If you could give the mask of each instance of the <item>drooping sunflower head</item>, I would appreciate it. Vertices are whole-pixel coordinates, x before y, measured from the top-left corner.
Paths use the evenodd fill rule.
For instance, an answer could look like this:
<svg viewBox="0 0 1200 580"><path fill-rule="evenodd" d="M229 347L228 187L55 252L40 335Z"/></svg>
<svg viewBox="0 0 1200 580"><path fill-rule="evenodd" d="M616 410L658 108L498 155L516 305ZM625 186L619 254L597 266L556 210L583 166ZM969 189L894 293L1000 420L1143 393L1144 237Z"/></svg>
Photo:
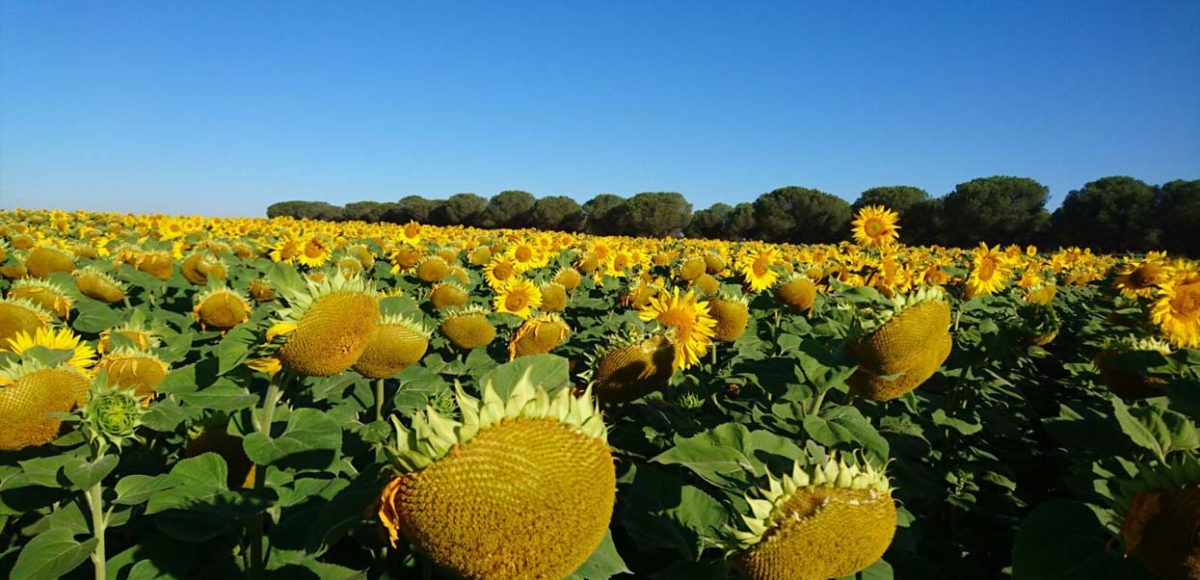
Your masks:
<svg viewBox="0 0 1200 580"><path fill-rule="evenodd" d="M416 272L419 279L424 282L429 283L435 282L444 278L450 274L450 266L442 257L434 255L426 257L417 264L416 268Z"/></svg>
<svg viewBox="0 0 1200 580"><path fill-rule="evenodd" d="M1027 341L1038 346L1042 346L1052 341L1057 335L1061 326L1060 318L1052 306L1034 302L1029 302L1019 307L1016 312L1021 321L1021 329Z"/></svg>
<svg viewBox="0 0 1200 580"><path fill-rule="evenodd" d="M169 279L174 272L175 260L171 253L166 251L138 251L132 257L133 262L136 269L149 274L160 280L165 281Z"/></svg>
<svg viewBox="0 0 1200 580"><path fill-rule="evenodd" d="M518 357L545 354L565 341L570 332L568 326L558 314L550 313L543 313L534 316L525 321L514 334L509 343L510 360Z"/></svg>
<svg viewBox="0 0 1200 580"><path fill-rule="evenodd" d="M52 313L40 306L26 299L0 298L0 352L4 351L9 349L9 340L21 332L32 334L52 323L54 319Z"/></svg>
<svg viewBox="0 0 1200 580"><path fill-rule="evenodd" d="M32 278L24 278L13 282L8 293L8 299L22 299L34 304L64 320L68 319L74 302L65 288L55 282Z"/></svg>
<svg viewBox="0 0 1200 580"><path fill-rule="evenodd" d="M103 357L97 365L97 369L106 371L110 383L133 389L140 400L152 399L156 394L155 387L164 380L170 369L169 365L151 352L125 347L118 347Z"/></svg>
<svg viewBox="0 0 1200 580"><path fill-rule="evenodd" d="M309 278L304 290L287 296L288 306L277 311L275 321L267 332L267 341L279 345L277 356L283 368L303 376L330 376L349 369L362 354L374 333L379 321L379 301L372 283L360 277L346 277L340 271L319 281Z"/></svg>
<svg viewBox="0 0 1200 580"><path fill-rule="evenodd" d="M592 360L590 381L597 398L606 403L621 403L635 400L664 387L668 384L676 368L675 359L677 352L671 337L673 331L644 334L635 331L619 335Z"/></svg>
<svg viewBox="0 0 1200 580"><path fill-rule="evenodd" d="M1180 348L1200 348L1200 275L1192 274L1175 278L1162 284L1155 296L1151 311L1151 319L1170 342Z"/></svg>
<svg viewBox="0 0 1200 580"><path fill-rule="evenodd" d="M702 257L694 257L685 260L680 264L678 278L689 282L694 280L706 272L706 263Z"/></svg>
<svg viewBox="0 0 1200 580"><path fill-rule="evenodd" d="M44 278L56 272L69 272L75 269L74 257L53 247L39 245L30 249L25 260L25 266L31 276L38 278Z"/></svg>
<svg viewBox="0 0 1200 580"><path fill-rule="evenodd" d="M1200 461L1193 455L1184 455L1183 459L1154 467L1141 467L1135 479L1116 482L1116 509L1125 515L1119 536L1126 554L1135 556L1145 564L1148 569L1160 578L1190 579L1200 577Z"/></svg>
<svg viewBox="0 0 1200 580"><path fill-rule="evenodd" d="M185 257L180 266L181 274L190 282L195 285L206 285L211 277L216 280L224 280L227 272L227 266L223 261L206 251L195 251Z"/></svg>
<svg viewBox="0 0 1200 580"><path fill-rule="evenodd" d="M941 290L935 287L927 287L908 294L897 294L885 305L875 308L860 310L852 329L851 351L865 369L876 375L892 375L920 368L932 374L949 353L950 308Z"/></svg>
<svg viewBox="0 0 1200 580"><path fill-rule="evenodd" d="M747 297L730 293L721 293L710 301L710 311L716 323L714 327L714 339L723 342L734 342L745 332L749 315L748 302Z"/></svg>
<svg viewBox="0 0 1200 580"><path fill-rule="evenodd" d="M615 497L615 471L602 416L588 391L577 397L566 387L551 393L532 379L533 364L514 384L483 384L481 400L457 391L458 420L430 408L414 414L408 427L392 417L396 432L395 443L387 448L397 475L381 492L379 518L393 544L403 537L441 567L463 578L563 578L579 567L598 546L608 527Z"/></svg>
<svg viewBox="0 0 1200 580"><path fill-rule="evenodd" d="M161 341L158 333L146 325L140 310L135 310L132 318L123 324L103 330L100 334L96 350L100 353L112 352L115 348L123 346L143 351L148 351L158 347ZM114 336L121 337L114 340Z"/></svg>
<svg viewBox="0 0 1200 580"><path fill-rule="evenodd" d="M793 311L811 311L815 305L817 294L816 284L804 274L794 273L775 289L775 296L778 301Z"/></svg>
<svg viewBox="0 0 1200 580"><path fill-rule="evenodd" d="M863 246L876 247L892 245L898 237L899 226L896 225L899 219L897 213L883 206L865 206L859 210L852 224L852 232L855 241Z"/></svg>
<svg viewBox="0 0 1200 580"><path fill-rule="evenodd" d="M436 309L441 310L452 307L459 307L465 305L469 297L466 288L455 282L441 282L434 285L430 293L430 302Z"/></svg>
<svg viewBox="0 0 1200 580"><path fill-rule="evenodd" d="M249 286L249 295L257 302L268 302L276 299L277 295L275 291L267 280L259 278L252 281Z"/></svg>
<svg viewBox="0 0 1200 580"><path fill-rule="evenodd" d="M547 312L561 312L566 308L569 298L567 289L562 285L556 282L548 282L540 287L542 298L541 310Z"/></svg>
<svg viewBox="0 0 1200 580"><path fill-rule="evenodd" d="M573 268L560 268L555 274L553 278L553 282L560 284L565 289L569 291L577 287L582 282L582 277L578 271Z"/></svg>
<svg viewBox="0 0 1200 580"><path fill-rule="evenodd" d="M540 289L532 281L522 278L511 280L498 290L497 294L493 301L493 307L496 312L513 314L522 318L529 318L533 311L541 306L542 298Z"/></svg>
<svg viewBox="0 0 1200 580"><path fill-rule="evenodd" d="M711 315L708 302L699 299L691 290L681 296L678 288L674 288L672 292L661 291L658 296L651 299L649 304L639 312L639 317L646 321L654 320L672 330L675 351L674 368L680 370L689 368L699 363L700 358L711 346L716 322Z"/></svg>
<svg viewBox="0 0 1200 580"><path fill-rule="evenodd" d="M1172 268L1169 263L1157 256L1149 256L1144 259L1125 261L1115 269L1114 286L1124 295L1130 297L1151 297L1154 293L1156 286L1170 280L1173 274Z"/></svg>
<svg viewBox="0 0 1200 580"><path fill-rule="evenodd" d="M380 379L391 377L420 360L428 349L431 329L423 323L411 317L395 314L382 316L366 348L352 367L355 371L367 378Z"/></svg>
<svg viewBox="0 0 1200 580"><path fill-rule="evenodd" d="M223 287L213 287L196 295L193 308L193 314L202 329L213 328L224 331L230 329L247 320L252 310L248 299L238 291Z"/></svg>
<svg viewBox="0 0 1200 580"><path fill-rule="evenodd" d="M43 328L32 335L21 333L9 342L16 356L0 369L0 424L5 425L0 431L0 451L10 451L48 443L59 435L62 421L52 413L65 413L86 402L86 395L91 379L89 370L94 361L94 352L67 328L57 331Z"/></svg>
<svg viewBox="0 0 1200 580"><path fill-rule="evenodd" d="M116 279L109 274L93 266L87 266L75 271L75 281L77 289L86 296L110 304L119 302L125 298L127 290L127 285Z"/></svg>
<svg viewBox="0 0 1200 580"><path fill-rule="evenodd" d="M467 306L469 307L447 309L442 316L440 324L440 330L455 347L465 350L469 350L490 344L496 335L496 329L487 318L488 310L478 306Z"/></svg>
<svg viewBox="0 0 1200 580"><path fill-rule="evenodd" d="M769 475L766 487L753 490L745 497L750 510L741 516L744 526L731 531L729 547L735 554L735 565L749 580L816 579L845 576L862 570L881 557L891 543L897 525L895 505L890 484L884 472L870 463L845 456L804 458L796 462L791 473L778 478Z"/></svg>

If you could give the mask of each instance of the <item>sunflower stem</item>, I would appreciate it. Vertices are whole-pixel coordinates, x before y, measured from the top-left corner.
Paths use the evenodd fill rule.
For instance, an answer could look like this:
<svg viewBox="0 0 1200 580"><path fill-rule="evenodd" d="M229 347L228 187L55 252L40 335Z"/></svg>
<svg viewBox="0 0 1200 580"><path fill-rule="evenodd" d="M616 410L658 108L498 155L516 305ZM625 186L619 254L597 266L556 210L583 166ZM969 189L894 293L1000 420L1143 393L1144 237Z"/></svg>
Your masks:
<svg viewBox="0 0 1200 580"><path fill-rule="evenodd" d="M376 381L375 390L375 420L380 422L383 418L383 404L385 393L385 380L381 378Z"/></svg>
<svg viewBox="0 0 1200 580"><path fill-rule="evenodd" d="M818 392L809 412L809 415L815 415L819 412L825 396L828 390L822 390Z"/></svg>
<svg viewBox="0 0 1200 580"><path fill-rule="evenodd" d="M717 365L718 359L718 343L714 342L711 348L711 364L714 368L714 370Z"/></svg>
<svg viewBox="0 0 1200 580"><path fill-rule="evenodd" d="M93 531L93 535L97 542L90 556L94 566L94 579L99 580L106 580L106 554L105 535L107 520L103 513L102 494L102 484L98 482L85 492L85 498L90 510Z"/></svg>
<svg viewBox="0 0 1200 580"><path fill-rule="evenodd" d="M253 421L257 432L271 439L271 426L274 413L277 404L282 397L284 387L288 379L285 372L279 372L271 381L264 399L261 415ZM256 580L264 578L265 563L263 546L264 528L264 513L260 512L250 519L249 526L250 556L250 566L247 572L249 577ZM255 479L254 488L259 491L265 488L267 476L267 465L257 465L255 469Z"/></svg>

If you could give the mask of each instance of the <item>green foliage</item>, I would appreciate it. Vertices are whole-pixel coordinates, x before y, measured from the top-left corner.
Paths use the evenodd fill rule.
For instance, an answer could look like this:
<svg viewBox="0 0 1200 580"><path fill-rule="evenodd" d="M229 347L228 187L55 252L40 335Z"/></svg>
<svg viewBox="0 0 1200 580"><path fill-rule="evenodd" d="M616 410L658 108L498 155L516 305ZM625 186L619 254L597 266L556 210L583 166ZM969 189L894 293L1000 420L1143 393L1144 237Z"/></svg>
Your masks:
<svg viewBox="0 0 1200 580"><path fill-rule="evenodd" d="M960 183L943 200L941 210L941 224L944 229L944 244L965 247L976 245L980 242L997 243L1026 243L1035 240L1050 217L1044 208L1049 189L1031 178L1003 176L993 176Z"/></svg>
<svg viewBox="0 0 1200 580"><path fill-rule="evenodd" d="M480 218L480 226L488 228L514 228L525 227L529 214L533 209L536 201L533 195L527 192L518 190L510 190L501 192L490 199Z"/></svg>
<svg viewBox="0 0 1200 580"><path fill-rule="evenodd" d="M844 199L818 190L792 186L771 191L759 197L754 203L754 217L757 231L763 240L777 242L808 243L837 242L848 237L851 218L850 206Z"/></svg>
<svg viewBox="0 0 1200 580"><path fill-rule="evenodd" d="M870 188L862 192L859 197L851 206L852 210L856 212L860 209L867 206L883 206L900 214L901 218L905 219L909 209L916 204L928 201L929 197L926 191L916 187L901 185L897 186L887 186Z"/></svg>
<svg viewBox="0 0 1200 580"><path fill-rule="evenodd" d="M1100 179L1086 184L1082 189L1070 192L1062 204L1052 215L1053 232L1060 245L1086 247L1101 252L1132 251L1144 251L1158 247L1158 231L1151 220L1156 192L1154 187L1131 177L1115 176Z"/></svg>
<svg viewBox="0 0 1200 580"><path fill-rule="evenodd" d="M721 238L726 234L728 222L734 208L724 203L717 203L709 208L695 212L690 223L684 232L689 238L702 238L717 239Z"/></svg>
<svg viewBox="0 0 1200 580"><path fill-rule="evenodd" d="M585 223L584 228L587 233L602 235L610 235L619 233L614 224L613 213L625 203L624 197L612 194L599 194L584 204Z"/></svg>
<svg viewBox="0 0 1200 580"><path fill-rule="evenodd" d="M449 197L441 207L442 214L438 222L447 225L478 226L488 205L488 200L473 193L459 193Z"/></svg>
<svg viewBox="0 0 1200 580"><path fill-rule="evenodd" d="M1200 228L1200 180L1175 180L1162 185L1154 202L1154 209L1151 220L1153 225L1161 231L1161 247L1171 252L1200 259L1200 235L1196 235Z"/></svg>
<svg viewBox="0 0 1200 580"><path fill-rule="evenodd" d="M538 199L535 203L528 218L528 226L543 230L576 232L582 228L585 219L583 209L577 202L567 196L549 196Z"/></svg>
<svg viewBox="0 0 1200 580"><path fill-rule="evenodd" d="M614 212L611 217L619 231L626 235L632 235L650 237L666 237L678 235L686 228L691 218L691 206L681 194L674 192L642 192L627 200Z"/></svg>

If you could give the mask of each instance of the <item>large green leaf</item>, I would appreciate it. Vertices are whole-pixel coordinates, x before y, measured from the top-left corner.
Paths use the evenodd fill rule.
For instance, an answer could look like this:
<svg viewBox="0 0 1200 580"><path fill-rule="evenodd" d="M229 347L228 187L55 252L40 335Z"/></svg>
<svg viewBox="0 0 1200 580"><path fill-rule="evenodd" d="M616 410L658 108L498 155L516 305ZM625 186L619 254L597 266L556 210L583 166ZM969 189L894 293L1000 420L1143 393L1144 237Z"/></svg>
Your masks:
<svg viewBox="0 0 1200 580"><path fill-rule="evenodd" d="M283 463L293 467L302 467L310 469L322 469L329 466L334 459L342 441L341 425L316 409L302 408L294 411L288 419L286 430L277 437L272 438L263 433L252 433L245 438L243 445L248 457L257 464L264 465Z"/></svg>
<svg viewBox="0 0 1200 580"><path fill-rule="evenodd" d="M1064 500L1054 500L1038 506L1022 523L1016 537L1013 556L1013 580L1090 580L1102 578L1109 580L1130 580L1149 577L1133 559L1123 557L1120 551L1111 548L1112 535L1101 523L1093 509L1082 503Z"/></svg>
<svg viewBox="0 0 1200 580"><path fill-rule="evenodd" d="M93 537L82 542L76 541L74 531L63 528L51 528L44 531L29 541L21 552L8 576L14 580L36 580L58 578L73 570L86 560L98 541Z"/></svg>

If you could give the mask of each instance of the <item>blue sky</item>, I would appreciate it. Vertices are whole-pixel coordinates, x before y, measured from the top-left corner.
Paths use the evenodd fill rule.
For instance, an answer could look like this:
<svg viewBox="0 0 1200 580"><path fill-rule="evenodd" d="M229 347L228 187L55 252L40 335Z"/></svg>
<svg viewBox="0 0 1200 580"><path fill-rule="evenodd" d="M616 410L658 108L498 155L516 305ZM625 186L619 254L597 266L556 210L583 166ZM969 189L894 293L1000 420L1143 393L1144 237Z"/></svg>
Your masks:
<svg viewBox="0 0 1200 580"><path fill-rule="evenodd" d="M1128 174L1153 183L1200 176L1200 1L858 2L657 2L103 2L39 2L0 0L0 207L47 207L261 216L269 203L285 199L394 200L411 193L441 198L464 190L488 196L507 188L585 200L600 192L681 191L700 209L718 201L738 203L785 184L820 188L852 200L867 186L911 183L939 196L969 178L997 174L1032 176L1052 188L1052 207L1069 191L1103 175Z"/></svg>

